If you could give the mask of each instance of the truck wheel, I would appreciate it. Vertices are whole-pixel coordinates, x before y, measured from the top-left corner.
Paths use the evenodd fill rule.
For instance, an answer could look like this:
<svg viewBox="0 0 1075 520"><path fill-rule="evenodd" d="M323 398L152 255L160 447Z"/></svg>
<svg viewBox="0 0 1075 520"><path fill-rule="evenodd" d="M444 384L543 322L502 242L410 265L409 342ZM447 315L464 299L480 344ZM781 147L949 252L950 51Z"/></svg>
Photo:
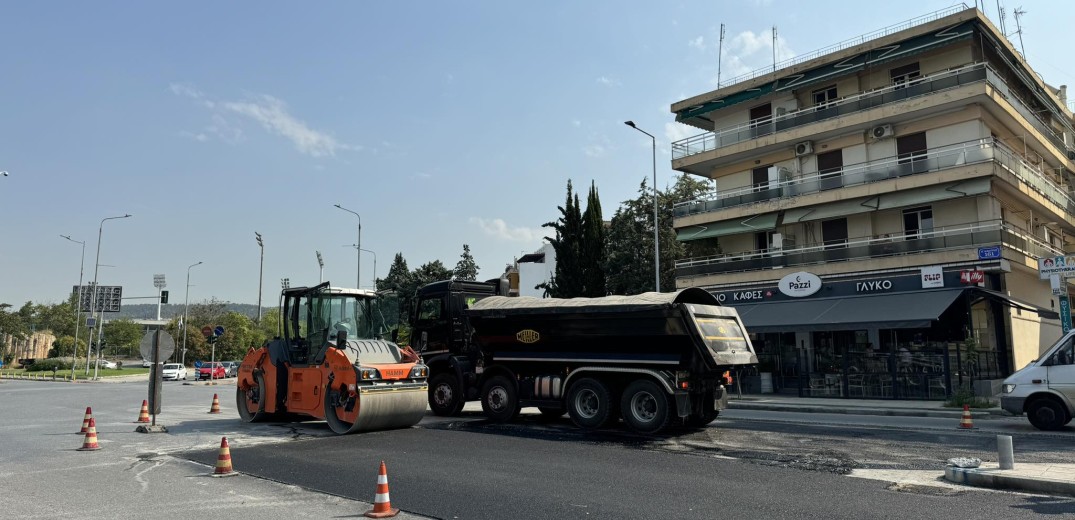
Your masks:
<svg viewBox="0 0 1075 520"><path fill-rule="evenodd" d="M639 379L629 384L625 390L621 399L621 413L628 428L636 432L649 434L661 431L669 424L671 417L669 400L665 391L654 382L644 379Z"/></svg>
<svg viewBox="0 0 1075 520"><path fill-rule="evenodd" d="M237 387L236 396L236 402L239 414L243 422L255 422L266 419L268 414L264 413L265 407L265 401L267 393L262 374L255 375L255 384L250 388L244 391L241 387Z"/></svg>
<svg viewBox="0 0 1075 520"><path fill-rule="evenodd" d="M462 409L465 403L462 387L454 376L446 373L435 375L431 380L428 392L428 403L434 414L438 416L453 416L458 414Z"/></svg>
<svg viewBox="0 0 1075 520"><path fill-rule="evenodd" d="M611 402L611 394L607 386L598 380L590 378L584 378L572 385L568 394L567 409L571 420L579 427L589 429L595 429L603 427L612 417Z"/></svg>
<svg viewBox="0 0 1075 520"><path fill-rule="evenodd" d="M1038 429L1047 431L1060 429L1069 421L1067 412L1060 402L1047 398L1040 398L1030 403L1027 408L1027 415L1030 423Z"/></svg>
<svg viewBox="0 0 1075 520"><path fill-rule="evenodd" d="M483 385L481 402L483 410L487 418L494 422L507 422L514 418L519 409L515 385L505 376L499 375L491 378Z"/></svg>

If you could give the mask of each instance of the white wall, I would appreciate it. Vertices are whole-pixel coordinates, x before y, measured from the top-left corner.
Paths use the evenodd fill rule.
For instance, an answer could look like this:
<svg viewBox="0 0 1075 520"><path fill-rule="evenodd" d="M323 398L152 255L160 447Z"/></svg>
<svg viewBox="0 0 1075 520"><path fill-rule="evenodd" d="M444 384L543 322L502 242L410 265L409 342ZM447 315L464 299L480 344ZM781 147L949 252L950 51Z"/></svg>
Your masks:
<svg viewBox="0 0 1075 520"><path fill-rule="evenodd" d="M556 258L555 251L551 244L546 243L539 249L534 252L544 252L546 260L542 263L536 262L522 262L518 263L520 282L519 292L521 296L531 296L540 298L544 296L544 291L539 289L533 289L537 285L552 279L554 275L556 263Z"/></svg>

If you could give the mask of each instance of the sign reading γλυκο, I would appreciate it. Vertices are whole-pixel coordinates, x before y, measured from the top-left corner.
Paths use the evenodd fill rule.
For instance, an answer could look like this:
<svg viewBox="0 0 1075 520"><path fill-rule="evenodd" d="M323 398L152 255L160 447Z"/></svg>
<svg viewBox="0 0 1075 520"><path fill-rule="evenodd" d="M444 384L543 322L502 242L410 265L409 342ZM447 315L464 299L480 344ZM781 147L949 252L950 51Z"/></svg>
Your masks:
<svg viewBox="0 0 1075 520"><path fill-rule="evenodd" d="M813 295L821 288L822 282L818 276L808 272L796 272L785 276L779 281L778 289L782 293L791 297L803 297Z"/></svg>

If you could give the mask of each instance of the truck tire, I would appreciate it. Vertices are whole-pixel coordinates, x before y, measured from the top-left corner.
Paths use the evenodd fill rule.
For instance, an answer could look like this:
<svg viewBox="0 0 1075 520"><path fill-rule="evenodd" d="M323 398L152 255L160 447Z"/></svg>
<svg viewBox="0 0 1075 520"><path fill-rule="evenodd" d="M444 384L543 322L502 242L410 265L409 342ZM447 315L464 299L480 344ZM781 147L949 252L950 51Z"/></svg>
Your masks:
<svg viewBox="0 0 1075 520"><path fill-rule="evenodd" d="M670 404L667 394L659 385L647 379L639 379L629 384L624 391L621 400L621 414L628 428L635 432L650 434L659 432L668 426L671 419Z"/></svg>
<svg viewBox="0 0 1075 520"><path fill-rule="evenodd" d="M508 422L517 415L519 408L516 389L512 381L505 376L499 375L489 379L483 386L481 401L483 411L489 420L500 423Z"/></svg>
<svg viewBox="0 0 1075 520"><path fill-rule="evenodd" d="M599 380L590 378L583 378L572 385L568 393L567 410L572 422L581 428L590 429L597 429L606 425L613 416L612 412L611 393L607 386Z"/></svg>
<svg viewBox="0 0 1075 520"><path fill-rule="evenodd" d="M438 416L455 416L461 411L465 403L462 387L454 375L442 372L431 379L428 392L428 403L433 413Z"/></svg>
<svg viewBox="0 0 1075 520"><path fill-rule="evenodd" d="M246 391L237 386L236 397L237 408L242 422L256 422L268 419L268 414L264 413L265 407L265 400L267 394L263 376L260 373L255 376L255 385Z"/></svg>
<svg viewBox="0 0 1075 520"><path fill-rule="evenodd" d="M1038 429L1047 431L1060 430L1069 420L1067 411L1063 405L1055 399L1049 398L1039 398L1029 403L1027 407L1027 415L1030 423Z"/></svg>

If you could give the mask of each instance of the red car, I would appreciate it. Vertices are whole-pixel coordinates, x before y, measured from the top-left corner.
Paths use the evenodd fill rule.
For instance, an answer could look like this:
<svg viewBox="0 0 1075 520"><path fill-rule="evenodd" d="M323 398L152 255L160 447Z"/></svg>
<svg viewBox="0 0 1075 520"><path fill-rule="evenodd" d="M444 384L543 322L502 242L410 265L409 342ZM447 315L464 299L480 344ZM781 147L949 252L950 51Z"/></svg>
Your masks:
<svg viewBox="0 0 1075 520"><path fill-rule="evenodd" d="M204 363L197 371L195 378L196 381L214 379L225 379L227 375L227 369L219 362Z"/></svg>

